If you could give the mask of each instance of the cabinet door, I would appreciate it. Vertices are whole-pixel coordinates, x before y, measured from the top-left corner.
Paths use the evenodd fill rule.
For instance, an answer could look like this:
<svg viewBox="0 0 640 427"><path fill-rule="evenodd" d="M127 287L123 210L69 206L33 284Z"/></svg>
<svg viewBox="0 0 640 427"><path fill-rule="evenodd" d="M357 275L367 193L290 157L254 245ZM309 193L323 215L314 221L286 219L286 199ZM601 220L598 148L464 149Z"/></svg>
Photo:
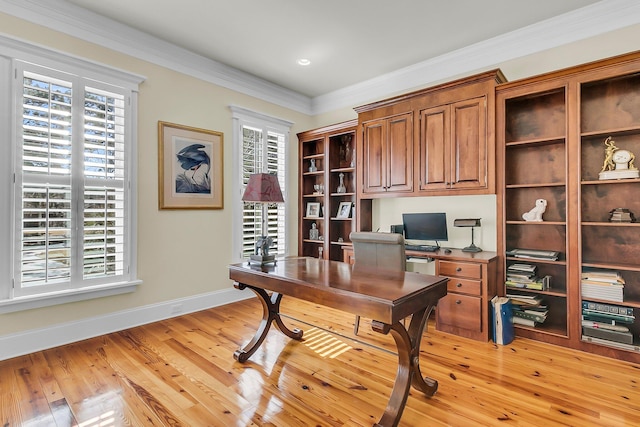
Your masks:
<svg viewBox="0 0 640 427"><path fill-rule="evenodd" d="M450 144L450 109L448 105L444 105L427 109L420 112L420 124L419 159L418 163L419 171L419 190L441 190L447 188L449 184L450 165L448 152Z"/></svg>
<svg viewBox="0 0 640 427"><path fill-rule="evenodd" d="M412 113L407 113L397 116L364 123L363 128L364 143L363 148L363 192L370 194L392 192L412 191L413 162Z"/></svg>
<svg viewBox="0 0 640 427"><path fill-rule="evenodd" d="M363 166L362 170L363 182L363 193L381 193L386 191L386 155L385 151L386 145L385 141L386 137L386 120L378 120L365 123L363 129L364 142L363 149Z"/></svg>
<svg viewBox="0 0 640 427"><path fill-rule="evenodd" d="M413 187L413 138L412 113L409 113L388 119L388 133L387 166L388 170L387 181L387 191L412 191Z"/></svg>
<svg viewBox="0 0 640 427"><path fill-rule="evenodd" d="M452 122L451 127L451 150L450 165L451 175L449 178L452 189L487 188L487 149L486 126L486 106L485 96L455 103L451 105Z"/></svg>

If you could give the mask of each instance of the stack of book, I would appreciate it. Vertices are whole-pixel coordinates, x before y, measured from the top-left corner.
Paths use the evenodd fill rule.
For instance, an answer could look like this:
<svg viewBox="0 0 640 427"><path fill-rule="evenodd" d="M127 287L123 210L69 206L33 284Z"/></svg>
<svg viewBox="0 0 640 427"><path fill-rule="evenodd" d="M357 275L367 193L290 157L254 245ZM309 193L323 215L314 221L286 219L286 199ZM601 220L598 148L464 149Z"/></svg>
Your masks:
<svg viewBox="0 0 640 427"><path fill-rule="evenodd" d="M545 260L558 260L560 253L556 251L545 250L527 249L514 248L510 250L506 251L506 255L510 257L523 258Z"/></svg>
<svg viewBox="0 0 640 427"><path fill-rule="evenodd" d="M543 304L540 296L534 295L528 295L506 294L512 304L513 323L526 326L534 327L545 321L548 313L547 306Z"/></svg>
<svg viewBox="0 0 640 427"><path fill-rule="evenodd" d="M583 298L589 298L600 299L615 302L623 302L623 293L625 281L618 271L598 269L588 268L584 267L582 271L581 276L581 292Z"/></svg>
<svg viewBox="0 0 640 427"><path fill-rule="evenodd" d="M507 269L507 273L505 285L509 288L522 288L538 290L548 290L550 284L551 276L545 276L540 279L537 275L537 266L528 264L515 263L510 265Z"/></svg>
<svg viewBox="0 0 640 427"><path fill-rule="evenodd" d="M588 301L582 301L582 328L583 340L605 344L614 344L618 347L624 348L633 349L633 336L629 329L628 324L634 324L635 318L632 307L628 307L599 303Z"/></svg>

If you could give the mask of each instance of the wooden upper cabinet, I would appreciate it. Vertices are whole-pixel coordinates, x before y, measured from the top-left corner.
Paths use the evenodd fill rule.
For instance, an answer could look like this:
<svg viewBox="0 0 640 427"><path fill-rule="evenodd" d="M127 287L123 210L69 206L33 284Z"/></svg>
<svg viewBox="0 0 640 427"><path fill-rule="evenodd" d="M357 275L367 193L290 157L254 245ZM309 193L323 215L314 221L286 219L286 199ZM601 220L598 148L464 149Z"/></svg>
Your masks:
<svg viewBox="0 0 640 427"><path fill-rule="evenodd" d="M406 113L397 116L365 122L363 126L363 165L362 170L363 181L362 193L367 194L398 192L411 192L413 188L413 134L412 113Z"/></svg>
<svg viewBox="0 0 640 427"><path fill-rule="evenodd" d="M449 185L450 170L451 170L449 157L451 134L451 117L449 105L445 105L427 109L420 112L420 130L418 167L419 169L419 190L438 189L446 189Z"/></svg>
<svg viewBox="0 0 640 427"><path fill-rule="evenodd" d="M487 164L486 97L480 97L431 108L420 111L420 134L417 150L419 156L417 163L419 174L418 191L486 189L487 185Z"/></svg>
<svg viewBox="0 0 640 427"><path fill-rule="evenodd" d="M487 148L486 113L486 96L456 103L451 106L453 123L452 128L451 189L487 188Z"/></svg>
<svg viewBox="0 0 640 427"><path fill-rule="evenodd" d="M391 196L414 196L480 194L495 194L495 85L506 81L500 70L494 70L357 108L360 131L358 136L362 145L362 188L358 190L361 197L368 198Z"/></svg>

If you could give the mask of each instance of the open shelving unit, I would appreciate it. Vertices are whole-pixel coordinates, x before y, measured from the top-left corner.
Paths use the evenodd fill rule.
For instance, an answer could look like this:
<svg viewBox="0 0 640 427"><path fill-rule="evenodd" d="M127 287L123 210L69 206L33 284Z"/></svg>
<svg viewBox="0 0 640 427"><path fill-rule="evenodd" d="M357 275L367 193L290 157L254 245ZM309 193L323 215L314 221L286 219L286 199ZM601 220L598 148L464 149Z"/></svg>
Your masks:
<svg viewBox="0 0 640 427"><path fill-rule="evenodd" d="M322 257L326 259L343 260L343 247L352 245L349 239L350 232L357 230L357 221L360 219L366 223L370 222L370 204L364 203L365 211L356 215L356 159L355 154L357 119L333 125L298 133L300 159L299 168L299 243L298 254L302 256ZM319 203L318 216L307 216L309 203ZM349 204L348 216L339 216L338 211L342 204ZM310 239L310 231L315 222L320 239ZM309 170L313 159L317 171ZM318 191L318 186L322 186L322 192Z"/></svg>
<svg viewBox="0 0 640 427"><path fill-rule="evenodd" d="M610 212L616 208L624 208L640 216L640 178L604 179L599 178L605 156L605 140L611 136L618 148L627 150L640 156L640 53L621 56L502 85L497 88L498 240L498 253L502 255L502 281L509 265L515 262L526 262L536 264L540 276L551 275L552 279L550 290L538 291L503 287L502 293L534 293L541 296L549 308L548 319L534 327L516 326L517 335L635 362L640 360L640 222L609 222ZM582 301L634 309L635 321L626 325L633 336L633 344L625 346L613 340L595 340L583 335ZM623 301L588 298L582 295L581 273L585 267L620 273L625 282ZM523 259L507 257L505 252L514 248L522 248L559 251L561 255L557 261ZM543 222L526 222L522 217L540 197L548 202Z"/></svg>
<svg viewBox="0 0 640 427"><path fill-rule="evenodd" d="M567 161L567 122L566 87L562 85L543 84L539 86L521 88L502 95L504 127L502 135L504 161L503 190L504 226L502 232L503 253L514 248L557 251L560 255L558 260L547 260L506 257L504 268L515 263L525 263L537 266L538 276L552 276L549 290L533 290L522 288L510 288L503 290L510 294L537 295L548 308L547 319L535 327L517 325L520 335L556 342L566 341L569 335L568 328L569 301L567 283ZM537 199L545 199L547 204L543 222L524 221L522 215L534 207Z"/></svg>

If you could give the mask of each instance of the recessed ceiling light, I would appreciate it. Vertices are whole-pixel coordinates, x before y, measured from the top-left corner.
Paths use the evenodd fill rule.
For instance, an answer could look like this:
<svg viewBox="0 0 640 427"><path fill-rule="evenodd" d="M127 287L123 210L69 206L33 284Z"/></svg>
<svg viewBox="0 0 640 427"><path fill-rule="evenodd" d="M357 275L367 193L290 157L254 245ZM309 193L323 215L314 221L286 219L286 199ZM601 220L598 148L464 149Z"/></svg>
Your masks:
<svg viewBox="0 0 640 427"><path fill-rule="evenodd" d="M297 63L302 66L307 66L311 64L311 62L310 60L305 58L302 58L297 60Z"/></svg>

